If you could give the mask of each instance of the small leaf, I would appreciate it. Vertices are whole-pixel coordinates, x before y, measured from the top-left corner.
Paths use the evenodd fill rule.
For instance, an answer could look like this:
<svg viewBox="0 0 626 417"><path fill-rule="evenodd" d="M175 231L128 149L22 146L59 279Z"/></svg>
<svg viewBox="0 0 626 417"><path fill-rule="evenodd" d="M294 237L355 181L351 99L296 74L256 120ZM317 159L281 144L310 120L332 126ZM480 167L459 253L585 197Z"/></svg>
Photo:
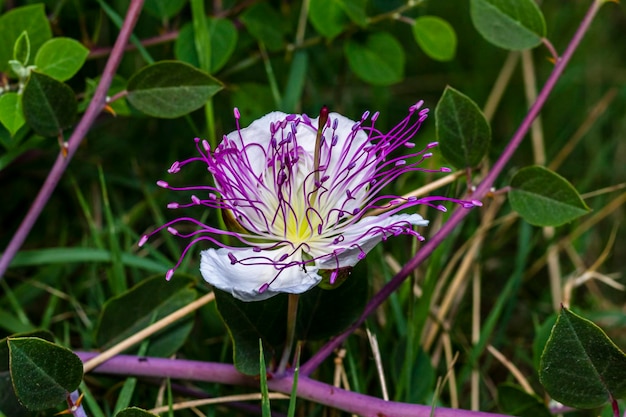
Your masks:
<svg viewBox="0 0 626 417"><path fill-rule="evenodd" d="M266 46L269 51L278 51L284 46L284 32L286 28L286 24L287 20L282 17L266 2L259 2L247 8L245 12L240 15L240 19L253 37Z"/></svg>
<svg viewBox="0 0 626 417"><path fill-rule="evenodd" d="M308 17L315 30L323 36L330 39L334 38L342 32L349 20L345 13L341 3L336 0L310 0L309 12Z"/></svg>
<svg viewBox="0 0 626 417"><path fill-rule="evenodd" d="M15 392L21 403L31 410L42 410L53 407L64 401L69 393L77 389L82 379L83 371L82 361L73 353L69 350L39 338L29 337L9 338L8 342L10 355L10 368Z"/></svg>
<svg viewBox="0 0 626 417"><path fill-rule="evenodd" d="M227 62L234 51L237 43L238 33L236 28L230 20L224 19L207 18L206 24L209 31L209 36L211 47L211 73L215 73L221 69ZM198 68L200 65L194 42L193 23L187 23L181 29L175 43L175 57Z"/></svg>
<svg viewBox="0 0 626 417"><path fill-rule="evenodd" d="M39 3L33 5L18 7L11 10L0 16L0 52L0 72L8 72L10 68L9 61L13 56L13 49L16 42L23 32L27 32L30 43L30 53L34 55L42 44L51 38L52 34L43 3Z"/></svg>
<svg viewBox="0 0 626 417"><path fill-rule="evenodd" d="M34 61L38 71L54 78L59 81L64 81L69 79L76 74L83 65L90 51L80 43L72 39L63 37L59 37L50 40L43 44L37 53Z"/></svg>
<svg viewBox="0 0 626 417"><path fill-rule="evenodd" d="M539 372L540 381L551 397L565 405L578 408L594 408L602 406L613 398L626 398L626 356L608 337L600 328L590 321L563 307L543 352Z"/></svg>
<svg viewBox="0 0 626 417"><path fill-rule="evenodd" d="M20 63L24 66L28 65L28 62L30 58L30 42L27 31L23 31L18 38L15 43L13 53L13 59Z"/></svg>
<svg viewBox="0 0 626 417"><path fill-rule="evenodd" d="M284 344L287 312L287 294L281 294L260 302L244 302L234 298L231 294L214 289L218 311L227 327L234 346L234 365L240 372L250 375L258 375L259 369L259 339L263 340L263 350L265 361L269 362L276 354L281 352L280 347Z"/></svg>
<svg viewBox="0 0 626 417"><path fill-rule="evenodd" d="M403 78L404 72L405 55L401 44L391 35L385 32L380 32L369 35L363 43L352 39L347 42L344 49L351 69L357 76L366 82L375 85L385 86L400 82Z"/></svg>
<svg viewBox="0 0 626 417"><path fill-rule="evenodd" d="M25 121L24 119L20 96L16 93L12 92L8 92L0 96L0 122L9 132L12 138L18 130L24 125Z"/></svg>
<svg viewBox="0 0 626 417"><path fill-rule="evenodd" d="M144 281L119 296L109 299L105 304L98 323L96 334L97 343L103 348L107 348L127 338L167 315L187 305L196 299L197 292L192 288L193 280L179 277L167 283L160 275ZM174 353L184 344L193 324L192 317L190 316L151 336L146 356L168 356Z"/></svg>
<svg viewBox="0 0 626 417"><path fill-rule="evenodd" d="M520 214L528 223L538 226L560 226L588 213L589 209L575 189L565 178L543 167L537 166L531 166L519 170L513 177L511 181L511 189L509 197L512 208Z"/></svg>
<svg viewBox="0 0 626 417"><path fill-rule="evenodd" d="M447 21L435 16L423 16L416 19L412 27L414 36L419 46L430 58L440 61L448 61L454 58L456 51L457 39L455 31Z"/></svg>
<svg viewBox="0 0 626 417"><path fill-rule="evenodd" d="M527 393L520 387L509 384L498 385L498 403L503 413L509 415L523 417L551 417L552 415L549 409L546 407L541 398L535 396Z"/></svg>
<svg viewBox="0 0 626 417"><path fill-rule="evenodd" d="M115 416L116 417L158 417L158 416L145 410L135 407L130 407L119 411Z"/></svg>
<svg viewBox="0 0 626 417"><path fill-rule="evenodd" d="M499 47L510 50L522 50L537 46L545 36L546 28L544 17L534 0L470 0L470 12L473 23L480 34L489 42Z"/></svg>
<svg viewBox="0 0 626 417"><path fill-rule="evenodd" d="M477 166L486 154L488 150L491 138L491 132L490 127L478 106L468 97L448 85L437 105L435 112L436 118L436 130L440 148L442 155L453 165L459 169Z"/></svg>
<svg viewBox="0 0 626 417"><path fill-rule="evenodd" d="M222 85L210 75L187 64L175 61L161 61L144 68L132 76L128 83L128 100L136 108L146 114L154 117L169 118L176 118L189 113L203 106L209 98L222 89Z"/></svg>
<svg viewBox="0 0 626 417"><path fill-rule="evenodd" d="M24 116L26 121L33 130L43 136L55 136L60 134L62 130L72 125L75 120L77 109L77 104L74 93L69 86L46 75L36 72L32 72L28 82L24 90L22 98L22 104Z"/></svg>

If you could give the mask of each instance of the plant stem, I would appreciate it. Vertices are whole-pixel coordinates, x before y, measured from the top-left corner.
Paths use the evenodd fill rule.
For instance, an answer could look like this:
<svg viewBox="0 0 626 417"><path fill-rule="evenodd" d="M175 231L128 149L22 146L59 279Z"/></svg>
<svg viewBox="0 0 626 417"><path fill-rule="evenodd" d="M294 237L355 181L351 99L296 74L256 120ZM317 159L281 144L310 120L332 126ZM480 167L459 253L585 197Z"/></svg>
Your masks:
<svg viewBox="0 0 626 417"><path fill-rule="evenodd" d="M295 332L297 317L297 313L299 298L299 294L289 294L288 299L287 327L285 347L277 370L277 375L281 375L284 373L290 357L295 337Z"/></svg>
<svg viewBox="0 0 626 417"><path fill-rule="evenodd" d="M185 360L119 355L100 365L94 371L99 373L119 375L182 379L254 387L258 388L258 381L253 377L241 374L231 365L216 363ZM298 397L366 417L378 417L384 415L398 417L429 417L433 410L430 406L388 401L358 393L349 391L299 375L297 390ZM436 407L436 417L503 417L502 415L484 412ZM282 377L268 380L268 389L290 395L293 386L294 375L286 374ZM98 354L89 352L75 352L84 362Z"/></svg>
<svg viewBox="0 0 626 417"><path fill-rule="evenodd" d="M76 128L68 140L67 155L63 155L64 149L60 152L47 178L25 217L2 255L0 259L0 280L2 279L10 263L30 232L40 214L44 208L83 139L106 104L107 93L125 49L126 45L141 11L144 0L131 0L125 19L105 67L92 100Z"/></svg>

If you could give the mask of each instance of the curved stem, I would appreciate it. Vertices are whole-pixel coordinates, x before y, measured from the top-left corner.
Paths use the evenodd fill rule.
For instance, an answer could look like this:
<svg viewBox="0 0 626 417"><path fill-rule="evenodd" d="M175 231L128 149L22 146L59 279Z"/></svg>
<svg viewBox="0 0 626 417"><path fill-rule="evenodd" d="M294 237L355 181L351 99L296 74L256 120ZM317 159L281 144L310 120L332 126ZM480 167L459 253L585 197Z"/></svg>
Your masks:
<svg viewBox="0 0 626 417"><path fill-rule="evenodd" d="M60 152L47 178L25 217L2 255L0 259L0 280L2 279L10 263L30 232L40 214L44 208L83 139L106 104L106 96L131 34L142 8L144 0L132 0L130 4L123 24L101 77L100 82L86 111L68 141L68 147Z"/></svg>
<svg viewBox="0 0 626 417"><path fill-rule="evenodd" d="M180 379L255 387L259 385L258 381L253 377L241 374L231 365L216 363L185 360L119 355L98 366L94 372L127 376L136 376ZM346 390L299 375L297 389L297 397L366 417L392 416L397 417L430 417L433 410L430 406L389 401ZM484 412L436 407L436 417L503 417L502 415ZM290 395L294 382L294 375L288 374L283 377L268 380L268 389ZM75 352L83 361L87 361L98 353Z"/></svg>

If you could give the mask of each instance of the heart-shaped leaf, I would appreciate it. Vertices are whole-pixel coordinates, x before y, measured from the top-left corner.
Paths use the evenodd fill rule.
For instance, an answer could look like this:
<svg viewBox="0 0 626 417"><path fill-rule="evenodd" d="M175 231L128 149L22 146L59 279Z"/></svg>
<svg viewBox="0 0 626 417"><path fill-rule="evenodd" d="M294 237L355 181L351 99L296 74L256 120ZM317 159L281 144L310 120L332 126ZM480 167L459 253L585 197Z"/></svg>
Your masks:
<svg viewBox="0 0 626 417"><path fill-rule="evenodd" d="M559 226L587 213L589 209L573 186L564 178L553 172L541 166L531 166L519 170L513 177L511 181L511 189L509 196L511 206L529 223L538 226Z"/></svg>
<svg viewBox="0 0 626 417"><path fill-rule="evenodd" d="M203 106L209 98L222 89L222 85L215 79L208 74L182 62L174 61L161 61L144 68L132 76L128 83L128 99L131 104L142 112L153 117L174 118L187 114Z"/></svg>
<svg viewBox="0 0 626 417"><path fill-rule="evenodd" d="M10 370L15 392L21 403L30 410L41 410L53 407L64 401L69 393L77 389L82 379L83 371L82 361L73 353L67 349L42 339L34 337L8 338L10 361Z"/></svg>
<svg viewBox="0 0 626 417"><path fill-rule="evenodd" d="M626 398L626 355L608 337L600 328L590 321L563 307L557 319L542 355L539 371L540 381L551 397L565 405L578 408L595 408L601 406L613 399Z"/></svg>
<svg viewBox="0 0 626 417"><path fill-rule="evenodd" d="M478 165L486 154L488 150L491 138L491 129L479 107L468 97L457 90L448 86L445 90L437 105L435 112L436 118L436 131L440 150L445 159L457 168L462 169Z"/></svg>

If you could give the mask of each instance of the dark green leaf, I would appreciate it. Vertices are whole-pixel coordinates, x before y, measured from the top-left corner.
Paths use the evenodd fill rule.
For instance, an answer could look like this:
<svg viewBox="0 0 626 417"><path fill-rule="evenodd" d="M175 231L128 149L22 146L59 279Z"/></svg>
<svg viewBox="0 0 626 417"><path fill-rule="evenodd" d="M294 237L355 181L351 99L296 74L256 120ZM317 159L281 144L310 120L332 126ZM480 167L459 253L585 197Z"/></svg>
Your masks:
<svg viewBox="0 0 626 417"><path fill-rule="evenodd" d="M286 320L287 314L287 294L281 294L260 302L244 302L236 299L228 293L214 289L218 309L233 341L234 349L234 365L240 372L250 375L257 375L259 371L259 338L263 341L263 352L267 363L276 355L281 353L281 347L285 339Z"/></svg>
<svg viewBox="0 0 626 417"><path fill-rule="evenodd" d="M115 416L116 417L158 417L158 416L145 410L135 407L131 407L119 411Z"/></svg>
<svg viewBox="0 0 626 417"><path fill-rule="evenodd" d="M71 126L75 121L77 110L77 104L74 93L70 87L63 83L49 76L36 72L32 72L29 80L24 90L22 98L22 106L26 122L36 132L43 136L57 136L66 128Z"/></svg>
<svg viewBox="0 0 626 417"><path fill-rule="evenodd" d="M269 51L279 51L284 45L284 32L286 28L286 20L282 17L266 2L259 2L249 7L240 17L247 29L253 37L266 46Z"/></svg>
<svg viewBox="0 0 626 417"><path fill-rule="evenodd" d="M393 84L399 82L403 79L404 73L405 54L401 44L391 35L385 32L380 32L369 35L364 42L359 42L353 39L349 40L345 45L344 49L351 69L356 75L364 81L373 85L379 85L384 86Z"/></svg>
<svg viewBox="0 0 626 417"><path fill-rule="evenodd" d="M25 66L29 64L28 63L30 58L30 42L28 34L25 30L18 38L15 43L13 53L13 59Z"/></svg>
<svg viewBox="0 0 626 417"><path fill-rule="evenodd" d="M332 39L341 33L349 20L345 13L340 1L336 0L310 0L309 13L308 17L315 30L323 36Z"/></svg>
<svg viewBox="0 0 626 417"><path fill-rule="evenodd" d="M206 24L208 28L211 47L211 73L215 73L221 69L227 62L234 50L237 43L238 33L235 26L230 20L222 19L207 18ZM199 61L194 43L194 33L192 24L188 23L181 28L175 44L175 54L178 59L197 67L201 66Z"/></svg>
<svg viewBox="0 0 626 417"><path fill-rule="evenodd" d="M421 49L430 57L435 60L442 61L448 61L454 58L456 50L457 40L455 31L447 21L435 16L423 16L416 19L412 27L414 36Z"/></svg>
<svg viewBox="0 0 626 417"><path fill-rule="evenodd" d="M128 99L131 104L144 113L153 117L174 118L182 116L203 106L209 98L222 89L222 85L210 75L195 68L190 65L174 61L162 61L146 67L132 76L128 83Z"/></svg>
<svg viewBox="0 0 626 417"><path fill-rule="evenodd" d="M25 124L21 102L21 97L16 93L12 92L8 92L0 95L0 122L9 132L11 136L14 136L17 131Z"/></svg>
<svg viewBox="0 0 626 417"><path fill-rule="evenodd" d="M297 340L320 340L329 338L338 334L344 330L360 316L367 301L368 289L365 263L361 262L355 266L352 272L338 288L326 290L317 286L300 295L296 332Z"/></svg>
<svg viewBox="0 0 626 417"><path fill-rule="evenodd" d="M546 29L544 17L534 0L470 0L470 12L473 23L477 30L487 41L501 48L512 50L521 50L534 47L540 44L542 39L545 35Z"/></svg>
<svg viewBox="0 0 626 417"><path fill-rule="evenodd" d="M27 32L30 43L30 53L35 54L43 43L50 39L52 35L49 23L45 13L44 3L37 4L15 8L0 16L0 49L0 72L7 72L10 68L8 61L13 58L13 49L16 42L23 32Z"/></svg>
<svg viewBox="0 0 626 417"><path fill-rule="evenodd" d="M545 405L541 398L535 396L527 393L520 387L508 384L498 386L498 403L503 413L509 415L523 417L551 417L552 415L550 411Z"/></svg>
<svg viewBox="0 0 626 417"><path fill-rule="evenodd" d="M145 0L144 5L144 10L158 18L163 19L171 18L178 14L188 1L186 0Z"/></svg>
<svg viewBox="0 0 626 417"><path fill-rule="evenodd" d="M90 51L80 43L70 38L59 37L50 40L43 44L37 53L34 61L38 71L54 78L59 81L64 81L69 79L77 73L84 63Z"/></svg>
<svg viewBox="0 0 626 417"><path fill-rule="evenodd" d="M509 197L512 208L519 213L522 218L531 224L538 226L559 226L571 221L587 213L589 209L573 186L567 180L555 173L543 167L537 166L531 166L519 170L511 180L511 189Z"/></svg>
<svg viewBox="0 0 626 417"><path fill-rule="evenodd" d="M41 410L53 407L64 401L69 393L77 389L82 379L83 371L82 361L73 353L67 349L36 337L21 337L19 338L9 338L8 342L10 355L10 370L15 392L21 403L31 410Z"/></svg>
<svg viewBox="0 0 626 417"><path fill-rule="evenodd" d="M543 353L539 370L540 381L551 397L565 405L578 408L593 408L602 406L613 398L626 398L626 356L608 337L600 328L590 321L575 314L566 308L562 308Z"/></svg>
<svg viewBox="0 0 626 417"><path fill-rule="evenodd" d="M108 300L105 304L98 323L96 335L97 343L105 349L131 336L154 322L194 301L196 297L196 292L192 287L194 280L178 277L169 282L160 275L143 281L123 294ZM193 325L192 317L190 316L151 336L147 356L169 356L178 350L184 343Z"/></svg>
<svg viewBox="0 0 626 417"><path fill-rule="evenodd" d="M443 156L458 169L477 166L486 154L489 147L491 136L490 127L480 109L470 98L449 86L445 90L437 105L435 112L436 118L436 131L440 149Z"/></svg>

